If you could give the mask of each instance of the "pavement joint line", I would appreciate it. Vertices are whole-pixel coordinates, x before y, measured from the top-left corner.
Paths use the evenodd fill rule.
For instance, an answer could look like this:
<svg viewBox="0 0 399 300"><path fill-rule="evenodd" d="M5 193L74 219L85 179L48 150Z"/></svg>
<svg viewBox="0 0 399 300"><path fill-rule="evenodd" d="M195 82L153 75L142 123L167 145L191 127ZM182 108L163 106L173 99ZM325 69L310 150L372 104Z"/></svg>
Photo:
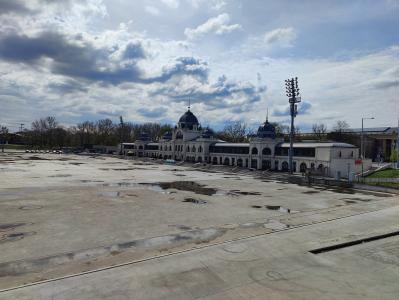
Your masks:
<svg viewBox="0 0 399 300"><path fill-rule="evenodd" d="M252 239L259 238L271 234L284 231L290 231L296 229L302 229L309 226L335 221L340 219L352 217L365 214L371 213L382 210L386 209L388 208L382 208L364 212L363 212L347 216L343 216L314 223L308 223L289 228L276 230L272 232L252 235L229 240L224 241L216 243L191 248L160 255L158 255L142 259L131 261L96 269L78 273L72 274L67 275L46 280L21 285L0 290L0 293L4 293L10 291L21 289L33 286L40 285L48 283L81 276L87 275L99 272L126 266L171 256L176 255L187 253L193 251L197 251L212 247L239 241Z"/></svg>

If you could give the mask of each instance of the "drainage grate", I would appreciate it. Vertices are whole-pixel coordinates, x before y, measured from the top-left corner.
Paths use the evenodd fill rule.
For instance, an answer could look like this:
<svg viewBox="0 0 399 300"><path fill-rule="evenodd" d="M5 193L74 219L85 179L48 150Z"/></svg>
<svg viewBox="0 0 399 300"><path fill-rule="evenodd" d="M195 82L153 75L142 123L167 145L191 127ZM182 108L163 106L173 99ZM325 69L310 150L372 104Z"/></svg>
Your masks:
<svg viewBox="0 0 399 300"><path fill-rule="evenodd" d="M318 254L326 252L328 252L336 250L343 248L350 247L356 245L374 241L399 235L399 231L395 231L395 232L374 236L367 238L357 240L343 243L334 245L311 250L309 252L313 254Z"/></svg>

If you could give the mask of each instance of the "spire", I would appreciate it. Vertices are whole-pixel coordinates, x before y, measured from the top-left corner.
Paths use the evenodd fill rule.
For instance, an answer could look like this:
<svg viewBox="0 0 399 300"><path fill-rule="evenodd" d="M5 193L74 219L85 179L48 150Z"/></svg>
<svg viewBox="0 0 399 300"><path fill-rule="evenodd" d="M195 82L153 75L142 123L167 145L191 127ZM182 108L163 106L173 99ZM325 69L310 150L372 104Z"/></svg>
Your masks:
<svg viewBox="0 0 399 300"><path fill-rule="evenodd" d="M188 111L190 111L191 102L191 98L189 96L189 100Z"/></svg>
<svg viewBox="0 0 399 300"><path fill-rule="evenodd" d="M268 107L267 109L266 122L267 124L268 122Z"/></svg>

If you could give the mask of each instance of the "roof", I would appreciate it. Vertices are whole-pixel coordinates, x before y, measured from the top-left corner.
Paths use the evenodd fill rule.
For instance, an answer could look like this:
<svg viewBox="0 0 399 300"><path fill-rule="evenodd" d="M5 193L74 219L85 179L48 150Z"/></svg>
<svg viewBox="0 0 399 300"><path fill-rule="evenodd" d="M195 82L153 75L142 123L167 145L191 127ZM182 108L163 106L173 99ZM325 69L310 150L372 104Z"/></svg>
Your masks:
<svg viewBox="0 0 399 300"><path fill-rule="evenodd" d="M293 147L298 148L306 148L310 147L317 148L326 148L330 147L337 148L358 148L355 146L350 144L338 142L313 142L309 143L305 142L295 142L297 143L293 143ZM286 148L290 147L290 143L282 143L278 145L276 146Z"/></svg>
<svg viewBox="0 0 399 300"><path fill-rule="evenodd" d="M228 143L224 142L222 143L216 143L212 146L220 147L224 146L224 147L228 146L226 147L249 147L249 143Z"/></svg>
<svg viewBox="0 0 399 300"><path fill-rule="evenodd" d="M397 127L372 127L368 128L363 128L363 132L365 134L391 134L395 132L397 132ZM361 133L362 131L362 129L360 128L353 128L343 132L350 133Z"/></svg>
<svg viewBox="0 0 399 300"><path fill-rule="evenodd" d="M189 110L188 110L180 117L179 122L179 123L196 124L198 124L198 120L196 116Z"/></svg>

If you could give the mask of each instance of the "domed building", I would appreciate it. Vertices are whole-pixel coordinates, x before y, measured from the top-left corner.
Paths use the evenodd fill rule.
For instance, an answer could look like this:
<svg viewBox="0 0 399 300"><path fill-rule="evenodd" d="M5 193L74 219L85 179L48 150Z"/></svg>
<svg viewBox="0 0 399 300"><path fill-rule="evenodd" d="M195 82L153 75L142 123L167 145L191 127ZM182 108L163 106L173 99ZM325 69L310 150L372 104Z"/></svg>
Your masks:
<svg viewBox="0 0 399 300"><path fill-rule="evenodd" d="M190 111L190 107L180 118L178 123L178 127L182 129L196 130L198 128L199 124L197 117Z"/></svg>
<svg viewBox="0 0 399 300"><path fill-rule="evenodd" d="M152 142L146 134L142 133L135 143L123 143L124 153L128 152L135 156L140 156L171 160L224 165L262 170L269 170L288 171L288 159L289 143L285 143L282 137L278 137L275 126L267 120L260 125L255 135L250 137L249 143L229 143L218 139L215 133L209 128L202 128L196 116L188 107L187 111L182 115L172 132L166 132L157 142ZM296 172L304 172L309 169L322 174L332 176L339 173L343 177L349 173L347 169L355 171L355 161L358 157L358 150L355 146L343 143L325 142L294 142L293 147L294 152L293 167Z"/></svg>

